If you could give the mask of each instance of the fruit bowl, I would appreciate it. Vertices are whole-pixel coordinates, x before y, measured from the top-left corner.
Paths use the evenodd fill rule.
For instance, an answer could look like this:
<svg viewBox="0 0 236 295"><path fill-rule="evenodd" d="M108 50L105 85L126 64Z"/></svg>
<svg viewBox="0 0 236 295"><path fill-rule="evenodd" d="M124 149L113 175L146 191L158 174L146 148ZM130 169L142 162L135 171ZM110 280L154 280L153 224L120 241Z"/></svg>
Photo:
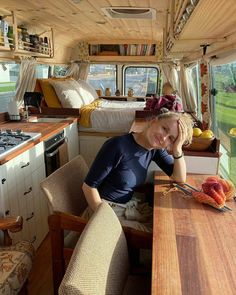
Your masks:
<svg viewBox="0 0 236 295"><path fill-rule="evenodd" d="M191 145L184 147L185 150L194 151L204 151L208 149L214 140L215 138L215 136L210 137L212 138L193 137Z"/></svg>

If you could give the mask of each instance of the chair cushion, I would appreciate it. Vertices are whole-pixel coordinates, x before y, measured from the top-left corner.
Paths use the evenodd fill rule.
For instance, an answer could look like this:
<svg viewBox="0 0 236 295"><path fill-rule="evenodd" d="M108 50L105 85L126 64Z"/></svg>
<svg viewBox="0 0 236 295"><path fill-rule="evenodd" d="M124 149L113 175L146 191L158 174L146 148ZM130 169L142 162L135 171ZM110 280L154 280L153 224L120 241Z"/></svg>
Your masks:
<svg viewBox="0 0 236 295"><path fill-rule="evenodd" d="M91 218L85 228L78 242L74 251L65 275L59 289L59 294L81 294L88 295L109 294L118 295L122 294L129 270L129 263L127 246L125 237L118 219L111 207L106 203L102 203Z"/></svg>
<svg viewBox="0 0 236 295"><path fill-rule="evenodd" d="M5 294L17 294L23 285L27 278L32 267L32 260L34 256L34 249L31 243L27 241L22 241L13 246L0 248L0 262L1 260L0 269L0 294L4 295Z"/></svg>

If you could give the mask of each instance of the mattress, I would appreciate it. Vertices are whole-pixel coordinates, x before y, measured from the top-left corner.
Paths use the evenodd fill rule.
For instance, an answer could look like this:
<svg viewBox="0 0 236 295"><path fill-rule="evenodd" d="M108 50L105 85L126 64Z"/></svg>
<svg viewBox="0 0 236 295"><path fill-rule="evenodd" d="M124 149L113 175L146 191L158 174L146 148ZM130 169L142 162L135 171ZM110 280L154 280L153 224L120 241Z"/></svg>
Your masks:
<svg viewBox="0 0 236 295"><path fill-rule="evenodd" d="M96 109L91 112L90 118L91 128L84 127L79 125L79 130L89 132L122 132L126 133L130 130L132 123L135 118L135 110L142 110L145 106L145 101L112 101L103 99L100 104Z"/></svg>

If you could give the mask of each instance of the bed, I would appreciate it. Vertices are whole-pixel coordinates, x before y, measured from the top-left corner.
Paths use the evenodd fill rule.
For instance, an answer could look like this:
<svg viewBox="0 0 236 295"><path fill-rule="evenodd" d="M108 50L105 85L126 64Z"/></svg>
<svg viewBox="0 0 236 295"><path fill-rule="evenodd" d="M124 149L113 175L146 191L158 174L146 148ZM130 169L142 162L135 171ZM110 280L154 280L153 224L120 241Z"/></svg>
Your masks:
<svg viewBox="0 0 236 295"><path fill-rule="evenodd" d="M135 118L135 114L136 110L142 110L145 106L145 102L135 101L110 101L106 99L97 100L98 104L90 113L85 111L90 107L86 106L81 109L80 115L80 119L79 130L89 132L123 132L125 133L129 131L133 122Z"/></svg>
<svg viewBox="0 0 236 295"><path fill-rule="evenodd" d="M79 131L88 132L105 132L124 133L129 132L132 123L135 118L135 112L138 110L143 110L145 106L145 101L120 101L104 99L100 99L94 89L85 81L80 80L76 81L70 78L64 79L58 79L52 78L50 79L38 79L36 85L35 91L43 92L44 100L42 106L42 112L46 115L68 115L79 116Z"/></svg>

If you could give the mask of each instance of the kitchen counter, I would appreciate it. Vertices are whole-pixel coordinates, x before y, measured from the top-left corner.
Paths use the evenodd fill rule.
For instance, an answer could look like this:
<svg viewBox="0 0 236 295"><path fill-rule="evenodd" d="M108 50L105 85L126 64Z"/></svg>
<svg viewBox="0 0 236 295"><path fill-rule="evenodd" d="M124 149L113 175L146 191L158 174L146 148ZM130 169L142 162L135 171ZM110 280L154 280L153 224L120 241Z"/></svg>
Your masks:
<svg viewBox="0 0 236 295"><path fill-rule="evenodd" d="M45 140L64 129L66 127L76 121L77 121L77 118L67 118L69 119L64 119L60 122L25 122L21 121L17 122L9 121L0 122L0 127L2 130L11 129L14 131L18 129L24 130L22 131L25 132L32 132L41 133L41 137L24 145L22 148L20 148L8 155L4 158L0 160L0 165L1 165L12 159L23 152L29 149L38 143Z"/></svg>

